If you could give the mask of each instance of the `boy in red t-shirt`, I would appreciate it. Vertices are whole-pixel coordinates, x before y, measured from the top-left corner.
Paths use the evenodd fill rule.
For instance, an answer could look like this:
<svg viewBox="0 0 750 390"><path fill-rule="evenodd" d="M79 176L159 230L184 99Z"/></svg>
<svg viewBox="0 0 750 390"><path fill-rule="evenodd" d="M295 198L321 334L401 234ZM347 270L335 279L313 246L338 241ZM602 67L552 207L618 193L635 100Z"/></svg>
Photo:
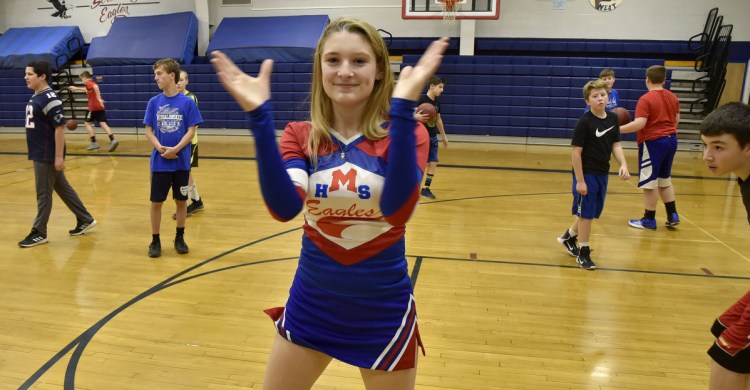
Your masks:
<svg viewBox="0 0 750 390"><path fill-rule="evenodd" d="M629 226L642 229L655 230L657 226L655 217L657 202L660 196L665 205L667 216L666 227L673 227L680 223L675 203L675 192L671 180L671 170L674 157L677 150L677 131L676 126L679 121L679 103L677 97L671 92L664 88L666 77L666 67L659 65L648 67L646 74L646 86L649 91L639 99L636 109L635 120L628 124L621 126L621 133L637 132L637 140L639 152L639 177L638 188L643 189L645 212L643 218L629 220Z"/></svg>
<svg viewBox="0 0 750 390"><path fill-rule="evenodd" d="M79 76L86 86L83 87L71 86L67 88L72 91L86 91L88 102L88 110L84 123L91 141L91 143L85 150L96 150L100 147L96 139L93 124L96 120L108 136L110 140L109 152L114 152L119 143L115 138L113 133L107 122L105 111L104 101L101 96L100 90L97 84L93 79L91 73L87 71L83 71Z"/></svg>

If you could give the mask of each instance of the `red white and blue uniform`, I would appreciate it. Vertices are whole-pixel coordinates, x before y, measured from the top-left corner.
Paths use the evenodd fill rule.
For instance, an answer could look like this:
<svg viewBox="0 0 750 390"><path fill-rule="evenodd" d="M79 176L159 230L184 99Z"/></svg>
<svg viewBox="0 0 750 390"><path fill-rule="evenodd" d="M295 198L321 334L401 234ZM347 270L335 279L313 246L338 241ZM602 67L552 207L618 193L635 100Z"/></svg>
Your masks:
<svg viewBox="0 0 750 390"><path fill-rule="evenodd" d="M426 164L428 145L427 131L413 119L414 101L393 99L390 117L389 136L379 140L368 140L362 135L347 139L332 131L332 143L319 147L316 164L312 164L307 144L312 125L308 122L289 123L282 135L280 149L276 147L270 101L249 114L252 129L255 139L261 189L268 209L277 220L288 221L303 211L305 220L299 264L286 306L265 311L274 319L279 334L293 343L320 351L341 361L363 368L392 371L414 367L416 350L419 340L415 303L405 255L404 240L405 224L415 208L419 197L419 187Z"/></svg>

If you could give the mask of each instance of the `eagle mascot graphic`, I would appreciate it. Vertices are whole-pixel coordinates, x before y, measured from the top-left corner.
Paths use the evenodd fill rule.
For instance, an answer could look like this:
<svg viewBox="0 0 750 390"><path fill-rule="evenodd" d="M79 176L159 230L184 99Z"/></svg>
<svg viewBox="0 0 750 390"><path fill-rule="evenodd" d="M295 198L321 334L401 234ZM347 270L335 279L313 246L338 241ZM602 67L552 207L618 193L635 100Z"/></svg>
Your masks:
<svg viewBox="0 0 750 390"><path fill-rule="evenodd" d="M66 19L72 17L69 15L67 15L67 11L73 7L69 7L65 4L65 0L46 0L51 3L56 11L50 16L57 17L62 19Z"/></svg>

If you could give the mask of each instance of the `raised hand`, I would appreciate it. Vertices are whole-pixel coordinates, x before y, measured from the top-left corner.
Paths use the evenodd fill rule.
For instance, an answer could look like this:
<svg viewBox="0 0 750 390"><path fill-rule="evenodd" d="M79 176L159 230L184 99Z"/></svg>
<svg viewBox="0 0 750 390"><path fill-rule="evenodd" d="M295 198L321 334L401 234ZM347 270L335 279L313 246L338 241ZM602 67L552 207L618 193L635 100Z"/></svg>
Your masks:
<svg viewBox="0 0 750 390"><path fill-rule="evenodd" d="M262 64L258 76L254 77L249 76L240 69L224 54L219 51L215 51L211 53L212 57L211 62L222 85L235 99L240 106L245 111L252 111L270 99L270 83L273 61L269 59L265 60Z"/></svg>
<svg viewBox="0 0 750 390"><path fill-rule="evenodd" d="M399 98L410 100L417 100L424 86L429 79L437 70L443 58L443 54L448 46L448 38L444 37L431 43L418 62L414 67L408 66L402 69L399 75L399 79L396 85L392 97Z"/></svg>

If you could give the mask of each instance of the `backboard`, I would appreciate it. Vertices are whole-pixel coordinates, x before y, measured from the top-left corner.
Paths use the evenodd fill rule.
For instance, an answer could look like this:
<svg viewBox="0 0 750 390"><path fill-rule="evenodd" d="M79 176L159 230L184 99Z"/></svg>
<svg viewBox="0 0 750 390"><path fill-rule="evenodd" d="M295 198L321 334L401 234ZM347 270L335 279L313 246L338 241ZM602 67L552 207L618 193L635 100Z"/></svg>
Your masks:
<svg viewBox="0 0 750 390"><path fill-rule="evenodd" d="M456 16L457 20L468 19L499 19L500 0L459 0L460 10ZM402 19L443 19L442 6L440 0L402 0Z"/></svg>

